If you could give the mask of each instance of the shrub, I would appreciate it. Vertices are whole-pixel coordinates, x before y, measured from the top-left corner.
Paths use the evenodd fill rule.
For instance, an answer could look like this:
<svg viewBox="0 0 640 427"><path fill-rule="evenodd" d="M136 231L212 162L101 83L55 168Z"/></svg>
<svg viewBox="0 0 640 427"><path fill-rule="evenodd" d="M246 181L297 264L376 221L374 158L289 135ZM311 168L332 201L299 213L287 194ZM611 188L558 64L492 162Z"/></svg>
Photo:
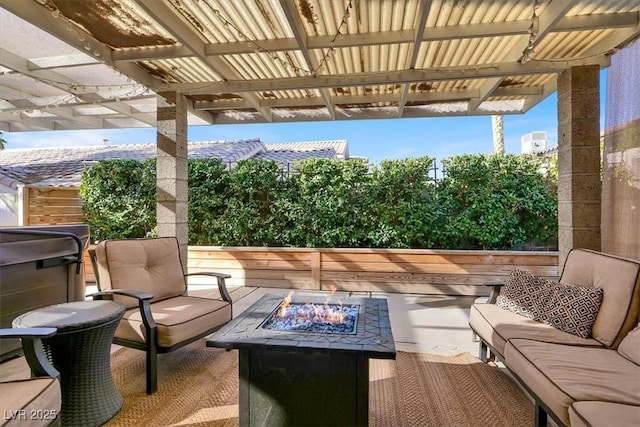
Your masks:
<svg viewBox="0 0 640 427"><path fill-rule="evenodd" d="M392 161L386 160L373 168L370 194L371 198L369 208L373 218L374 225L370 230L369 236L372 246L379 247L405 248L416 247L432 247L434 243L432 238L435 214L432 200L435 189L434 182L428 175L434 164L435 159L427 157L421 157Z"/></svg>
<svg viewBox="0 0 640 427"><path fill-rule="evenodd" d="M556 195L550 192L543 177L537 172L540 165L521 156L509 155L465 155L448 159L446 177L438 184L436 195L436 205L439 211L439 246L454 248L508 249L530 240L545 242L553 240L557 231L557 206Z"/></svg>
<svg viewBox="0 0 640 427"><path fill-rule="evenodd" d="M189 191L188 213L189 217L189 243L193 245L219 245L227 243L225 239L228 228L224 221L223 217L227 209L227 205L230 195L230 178L226 166L220 159L214 158L210 159L190 159L188 171Z"/></svg>
<svg viewBox="0 0 640 427"><path fill-rule="evenodd" d="M249 160L239 162L236 168L229 172L228 186L228 194L224 210L219 220L224 229L220 231L218 240L219 244L246 246L279 246L283 244L281 237L283 225L285 221L283 214L280 210L282 193L286 184L281 180L281 172L277 164L271 161Z"/></svg>
<svg viewBox="0 0 640 427"><path fill-rule="evenodd" d="M296 173L288 180L289 192L289 199L283 203L281 211L289 228L284 233L288 245L312 247L354 247L361 246L367 234L367 226L369 222L368 184L370 180L367 166L360 162L340 162L327 159L308 159L297 165Z"/></svg>
<svg viewBox="0 0 640 427"><path fill-rule="evenodd" d="M229 171L219 159L189 159L189 243L196 245L287 246L318 247L385 247L463 249L511 249L527 241L553 242L557 237L557 209L556 194L537 171L540 166L526 157L509 155L466 155L448 159L446 177L436 184L428 175L434 160L427 157L388 161L372 167L356 161L342 162L325 159L308 159L296 165L296 172L286 181L275 161L245 160ZM81 188L85 218L95 239L144 237L155 235L156 176L155 161L114 160L98 162L83 173Z"/></svg>
<svg viewBox="0 0 640 427"><path fill-rule="evenodd" d="M156 163L154 158L141 162L134 160L119 160L101 161L84 170L81 179L80 196L83 201L82 209L85 221L90 227L93 241L114 238L145 237L156 235Z"/></svg>

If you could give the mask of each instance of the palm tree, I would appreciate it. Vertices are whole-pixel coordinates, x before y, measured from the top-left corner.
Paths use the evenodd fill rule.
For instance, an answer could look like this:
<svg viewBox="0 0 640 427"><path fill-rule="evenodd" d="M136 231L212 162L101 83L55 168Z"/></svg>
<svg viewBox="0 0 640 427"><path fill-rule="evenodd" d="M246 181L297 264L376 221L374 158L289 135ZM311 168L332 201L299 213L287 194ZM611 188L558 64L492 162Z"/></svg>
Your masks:
<svg viewBox="0 0 640 427"><path fill-rule="evenodd" d="M493 140L493 149L494 153L499 154L504 154L505 150L504 143L503 115L491 115L492 122Z"/></svg>
<svg viewBox="0 0 640 427"><path fill-rule="evenodd" d="M1 136L2 134L1 130L0 132L0 150L3 150L5 148L6 142Z"/></svg>

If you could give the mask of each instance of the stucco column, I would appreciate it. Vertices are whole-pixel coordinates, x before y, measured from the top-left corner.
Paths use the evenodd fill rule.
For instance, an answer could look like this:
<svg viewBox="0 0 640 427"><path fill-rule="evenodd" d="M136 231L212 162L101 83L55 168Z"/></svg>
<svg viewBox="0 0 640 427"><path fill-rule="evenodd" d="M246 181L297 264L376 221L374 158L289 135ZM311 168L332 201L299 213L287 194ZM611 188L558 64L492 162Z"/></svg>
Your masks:
<svg viewBox="0 0 640 427"><path fill-rule="evenodd" d="M601 242L600 220L601 216L600 140L599 65L572 67L560 74L557 81L558 93L558 211L559 233L559 261L561 269L568 253L572 248L583 248L600 250Z"/></svg>
<svg viewBox="0 0 640 427"><path fill-rule="evenodd" d="M157 103L157 226L158 236L163 237L174 236L178 239L183 267L186 273L188 234L188 168L187 129L187 106L185 96L175 92L164 92L158 94Z"/></svg>

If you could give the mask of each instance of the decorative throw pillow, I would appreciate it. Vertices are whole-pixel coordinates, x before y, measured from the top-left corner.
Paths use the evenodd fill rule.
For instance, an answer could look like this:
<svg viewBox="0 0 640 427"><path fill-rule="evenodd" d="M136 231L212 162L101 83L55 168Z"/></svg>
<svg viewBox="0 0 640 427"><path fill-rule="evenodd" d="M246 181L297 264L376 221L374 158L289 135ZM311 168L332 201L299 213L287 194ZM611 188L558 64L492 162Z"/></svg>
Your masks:
<svg viewBox="0 0 640 427"><path fill-rule="evenodd" d="M516 269L510 273L496 301L497 306L530 319L541 322L560 330L584 338L589 337L603 298L603 292L602 288L582 287L563 284L550 280L537 277L528 271Z"/></svg>
<svg viewBox="0 0 640 427"><path fill-rule="evenodd" d="M568 285L547 280L546 286L550 292L550 298L541 308L535 319L565 332L584 338L589 337L603 298L603 288L584 287Z"/></svg>
<svg viewBox="0 0 640 427"><path fill-rule="evenodd" d="M506 310L531 319L537 319L540 315L542 308L546 306L551 296L549 291L547 282L543 279L537 278L528 271L516 269L510 273L496 301L496 305Z"/></svg>

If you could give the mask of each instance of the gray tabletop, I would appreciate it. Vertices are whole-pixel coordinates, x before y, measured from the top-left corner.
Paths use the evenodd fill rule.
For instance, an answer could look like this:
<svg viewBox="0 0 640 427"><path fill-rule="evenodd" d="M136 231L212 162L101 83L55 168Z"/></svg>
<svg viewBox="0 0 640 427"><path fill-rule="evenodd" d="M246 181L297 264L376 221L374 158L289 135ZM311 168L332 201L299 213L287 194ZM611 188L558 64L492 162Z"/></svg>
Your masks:
<svg viewBox="0 0 640 427"><path fill-rule="evenodd" d="M396 351L389 317L387 301L382 298L365 298L355 297L341 298L342 304L354 304L359 306L359 314L357 322L357 332L353 334L327 334L308 332L277 331L260 327L263 322L282 302L282 296L267 293L238 317L210 336L207 341L207 346L231 349L253 348L259 346L271 346L275 348L305 351L312 349L316 352L328 353L337 352L358 352L369 358L395 359ZM326 298L295 294L292 302L309 302L322 304Z"/></svg>
<svg viewBox="0 0 640 427"><path fill-rule="evenodd" d="M70 331L88 328L94 326L100 325L121 315L125 310L124 306L116 302L104 300L98 301L82 301L59 304L41 308L23 314L14 319L12 323L13 327L53 327L57 328L59 332Z"/></svg>

